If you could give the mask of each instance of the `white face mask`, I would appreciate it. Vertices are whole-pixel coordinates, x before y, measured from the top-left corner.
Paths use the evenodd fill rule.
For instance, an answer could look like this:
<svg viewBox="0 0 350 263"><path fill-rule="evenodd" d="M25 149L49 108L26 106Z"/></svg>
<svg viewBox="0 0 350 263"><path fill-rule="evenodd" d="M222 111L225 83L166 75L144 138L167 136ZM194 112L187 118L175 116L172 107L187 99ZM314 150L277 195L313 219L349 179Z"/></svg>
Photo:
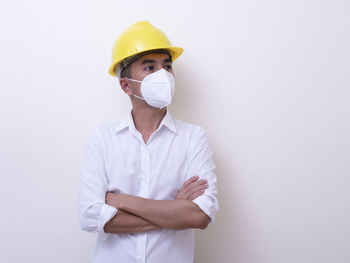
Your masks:
<svg viewBox="0 0 350 263"><path fill-rule="evenodd" d="M173 75L169 72L164 69L161 69L148 75L141 81L127 78L128 80L137 82L141 83L140 89L142 97L137 96L133 94L133 96L139 99L145 100L147 104L153 107L161 109L167 106L171 103L171 100L175 90L175 80Z"/></svg>

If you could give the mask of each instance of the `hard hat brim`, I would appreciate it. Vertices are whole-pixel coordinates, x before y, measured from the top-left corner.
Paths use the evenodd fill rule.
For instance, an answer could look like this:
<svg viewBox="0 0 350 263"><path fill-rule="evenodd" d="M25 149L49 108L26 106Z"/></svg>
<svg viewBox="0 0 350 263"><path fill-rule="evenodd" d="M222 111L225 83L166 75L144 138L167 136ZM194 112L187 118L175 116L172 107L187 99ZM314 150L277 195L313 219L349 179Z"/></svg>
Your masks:
<svg viewBox="0 0 350 263"><path fill-rule="evenodd" d="M170 46L168 47L159 47L151 49L141 51L133 54L133 56L144 52L147 51L162 49L164 49L169 50L172 56L172 61L176 60L182 53L183 52L183 48ZM118 64L122 61L128 57L126 56L113 63L108 70L109 74L115 77L120 77L116 75L115 69Z"/></svg>

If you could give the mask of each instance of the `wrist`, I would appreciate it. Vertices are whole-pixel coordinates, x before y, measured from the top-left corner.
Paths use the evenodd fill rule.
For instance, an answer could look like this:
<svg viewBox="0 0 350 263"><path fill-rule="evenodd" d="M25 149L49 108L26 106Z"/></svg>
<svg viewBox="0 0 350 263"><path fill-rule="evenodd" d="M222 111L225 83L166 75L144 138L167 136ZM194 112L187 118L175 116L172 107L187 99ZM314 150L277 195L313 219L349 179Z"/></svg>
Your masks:
<svg viewBox="0 0 350 263"><path fill-rule="evenodd" d="M107 204L114 207L118 209L121 209L121 204L122 194L108 193L107 192L106 199L106 204Z"/></svg>
<svg viewBox="0 0 350 263"><path fill-rule="evenodd" d="M124 209L123 202L124 204L123 200L125 196L124 194L118 194L117 198L116 203L118 207L118 209L122 209L122 210Z"/></svg>

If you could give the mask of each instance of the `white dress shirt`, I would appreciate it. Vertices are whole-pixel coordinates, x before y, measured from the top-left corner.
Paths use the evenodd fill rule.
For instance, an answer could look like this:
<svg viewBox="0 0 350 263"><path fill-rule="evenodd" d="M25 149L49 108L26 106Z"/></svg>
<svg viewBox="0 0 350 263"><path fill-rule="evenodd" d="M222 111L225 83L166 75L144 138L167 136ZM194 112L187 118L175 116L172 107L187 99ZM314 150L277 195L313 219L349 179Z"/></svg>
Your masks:
<svg viewBox="0 0 350 263"><path fill-rule="evenodd" d="M104 225L117 213L117 209L104 203L106 192L122 193L157 200L174 200L178 192L186 180L195 175L207 180L209 187L204 194L193 200L211 219L210 223L213 223L215 214L219 208L217 198L216 177L213 172L215 166L212 160L212 152L209 147L207 135L201 127L189 124L172 118L167 112L157 129L145 144L140 133L136 130L131 113L128 117L118 122L107 122L96 128L89 138L82 167L79 200L79 212L81 228L86 231L98 233L97 241L94 258L94 263L164 263L193 263L194 247L194 230L190 229L178 231L167 229L156 230L143 233L125 234L110 234L104 233Z"/></svg>

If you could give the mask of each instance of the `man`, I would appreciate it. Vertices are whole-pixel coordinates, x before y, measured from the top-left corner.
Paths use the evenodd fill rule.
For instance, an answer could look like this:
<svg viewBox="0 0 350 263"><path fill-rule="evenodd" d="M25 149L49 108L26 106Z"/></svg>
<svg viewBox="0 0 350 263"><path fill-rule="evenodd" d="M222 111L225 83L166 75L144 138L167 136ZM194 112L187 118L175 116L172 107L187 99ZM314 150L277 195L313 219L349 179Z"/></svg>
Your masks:
<svg viewBox="0 0 350 263"><path fill-rule="evenodd" d="M182 52L181 48L173 47L163 32L154 27L149 22L140 22L130 26L117 40L113 49L113 63L109 70L110 74L119 78L121 88L131 98L132 108L131 114L121 121L105 123L96 128L89 138L82 169L79 204L80 222L82 230L99 233L93 262L100 263L120 262L151 263L193 263L194 237L194 228L205 229L209 223L213 222L218 206L215 175L213 171L215 167L211 157L212 153L209 147L207 135L202 128L172 118L167 109L173 95L175 86L172 63Z"/></svg>

